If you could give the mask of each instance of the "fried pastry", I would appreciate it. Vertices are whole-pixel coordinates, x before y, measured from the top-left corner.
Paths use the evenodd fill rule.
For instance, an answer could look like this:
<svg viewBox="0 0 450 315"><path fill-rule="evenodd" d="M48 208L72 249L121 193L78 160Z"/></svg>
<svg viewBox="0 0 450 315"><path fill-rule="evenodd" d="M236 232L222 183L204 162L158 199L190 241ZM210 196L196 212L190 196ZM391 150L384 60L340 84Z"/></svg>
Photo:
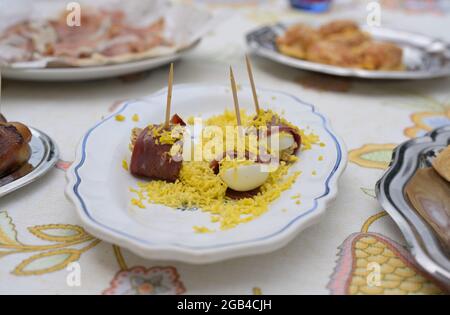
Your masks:
<svg viewBox="0 0 450 315"><path fill-rule="evenodd" d="M348 20L336 20L315 29L303 24L294 25L287 29L284 35L277 37L276 42L278 49L282 54L319 63L343 67L364 69L371 70L401 70L403 67L403 52L401 48L394 44L385 42L375 42L368 33L362 31L355 22Z"/></svg>

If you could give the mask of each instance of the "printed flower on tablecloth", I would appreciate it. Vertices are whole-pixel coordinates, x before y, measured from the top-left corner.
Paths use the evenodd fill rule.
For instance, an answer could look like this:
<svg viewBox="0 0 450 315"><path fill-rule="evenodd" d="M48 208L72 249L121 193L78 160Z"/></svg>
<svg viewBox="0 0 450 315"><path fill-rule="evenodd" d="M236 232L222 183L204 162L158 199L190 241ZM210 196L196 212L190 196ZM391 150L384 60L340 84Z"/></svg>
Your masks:
<svg viewBox="0 0 450 315"><path fill-rule="evenodd" d="M147 295L170 294L181 294L185 292L185 288L183 284L179 279L179 275L177 271L174 267L153 267L151 268L137 267L136 267L118 272L111 282L111 286L102 293L106 295Z"/></svg>
<svg viewBox="0 0 450 315"><path fill-rule="evenodd" d="M378 233L356 233L349 236L340 247L339 259L333 275L328 285L331 294L348 294L352 295L357 294L443 294L443 289L423 272L415 263L412 257L404 248L394 241ZM380 267L380 285L370 285L368 279L375 269L371 267L370 263L377 263Z"/></svg>
<svg viewBox="0 0 450 315"><path fill-rule="evenodd" d="M404 130L404 134L408 137L413 138L421 136L426 133L436 128L448 125L450 125L450 109L447 109L441 112L423 112L415 113L411 115L411 119L415 125Z"/></svg>
<svg viewBox="0 0 450 315"><path fill-rule="evenodd" d="M385 169L388 167L392 157L393 150L396 146L396 144L366 144L361 147L350 151L349 152L349 161L362 167L370 168Z"/></svg>
<svg viewBox="0 0 450 315"><path fill-rule="evenodd" d="M337 264L327 286L331 294L340 295L373 294L392 294L397 295L402 294L443 294L445 290L418 266L409 252L400 244L381 234L367 231L372 223L385 216L387 212L381 212L367 219L360 232L351 234L342 244L339 248ZM378 277L378 282L374 282L374 277Z"/></svg>
<svg viewBox="0 0 450 315"><path fill-rule="evenodd" d="M19 241L17 230L13 221L6 211L0 212L0 259L8 255L33 253L17 265L11 273L17 276L32 276L41 275L62 270L66 268L69 264L80 259L81 255L96 246L100 241L87 234L83 228L79 226L67 224L55 224L39 225L28 227L28 231L34 236L52 244L42 244L40 245L28 244ZM82 247L78 246L82 244Z"/></svg>

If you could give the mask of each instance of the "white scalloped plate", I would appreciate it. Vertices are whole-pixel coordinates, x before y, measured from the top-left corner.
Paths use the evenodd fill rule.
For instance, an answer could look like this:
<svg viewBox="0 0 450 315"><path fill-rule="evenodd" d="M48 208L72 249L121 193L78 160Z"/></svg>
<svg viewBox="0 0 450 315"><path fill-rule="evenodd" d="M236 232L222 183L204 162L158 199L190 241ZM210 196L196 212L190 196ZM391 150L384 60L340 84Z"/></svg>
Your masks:
<svg viewBox="0 0 450 315"><path fill-rule="evenodd" d="M332 130L327 119L315 111L314 107L288 94L267 90L258 90L260 101L263 106L284 114L291 122L302 128L307 128L319 135L325 146L316 146L311 150L301 152L300 161L291 167L292 171L299 170L303 173L290 189L282 193L281 197L271 204L267 212L252 221L228 230L202 234L194 233L193 225L213 227L208 214L201 211L180 211L160 205L148 205L146 209L138 209L129 205L130 197L129 188L136 185L137 180L122 168L122 159L128 155L129 132L133 127L161 121L167 92L163 90L143 100L132 100L124 103L122 107L89 130L80 143L75 161L67 173L68 183L66 194L74 202L78 214L87 230L96 237L127 248L139 255L151 259L177 260L192 263L209 263L237 257L269 252L284 246L301 231L317 221L324 212L328 202L336 196L338 179L345 167L347 159L346 149L342 141ZM172 110L182 116L199 115L204 118L221 113L227 107L231 109L232 97L230 90L226 86L181 85L174 87ZM252 95L249 87L244 87L239 92L241 106L252 112ZM301 205L296 204L291 196L301 193ZM136 112L141 117L141 123L134 123L131 118ZM120 123L113 118L119 113L127 118ZM323 162L318 159L319 155L325 156ZM312 176L314 170L318 175Z"/></svg>

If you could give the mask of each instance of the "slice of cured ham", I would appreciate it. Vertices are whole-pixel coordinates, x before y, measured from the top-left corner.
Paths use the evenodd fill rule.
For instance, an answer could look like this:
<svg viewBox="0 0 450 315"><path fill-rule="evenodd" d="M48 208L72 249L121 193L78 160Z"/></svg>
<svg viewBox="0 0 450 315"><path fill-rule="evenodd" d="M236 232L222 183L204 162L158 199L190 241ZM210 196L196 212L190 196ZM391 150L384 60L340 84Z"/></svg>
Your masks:
<svg viewBox="0 0 450 315"><path fill-rule="evenodd" d="M142 130L134 145L130 167L130 171L133 175L150 179L158 180L162 180L170 182L174 182L178 177L182 165L182 161L175 161L170 154L171 144L161 144L156 140L151 130L159 126L152 125Z"/></svg>
<svg viewBox="0 0 450 315"><path fill-rule="evenodd" d="M134 142L130 166L130 171L134 176L143 177L154 180L162 180L170 182L173 182L177 180L181 169L182 163L182 159L175 159L170 153L173 144L161 144L155 135L154 129L161 126L155 125L150 125L141 131ZM173 115L171 122L171 127L178 125L184 126L185 124L183 120L177 115Z"/></svg>
<svg viewBox="0 0 450 315"><path fill-rule="evenodd" d="M92 60L88 64L100 59L130 56L144 53L158 46L168 46L172 45L163 37L165 23L163 17L146 26L134 26L127 22L125 14L121 11L108 11L97 9L83 10L80 26L68 26L67 21L67 13L62 14L59 18L39 21L23 21L6 29L0 36L0 61L12 62L31 61L51 57L55 58L54 64L64 63L75 65L86 64L86 60ZM85 63L80 63L82 59Z"/></svg>

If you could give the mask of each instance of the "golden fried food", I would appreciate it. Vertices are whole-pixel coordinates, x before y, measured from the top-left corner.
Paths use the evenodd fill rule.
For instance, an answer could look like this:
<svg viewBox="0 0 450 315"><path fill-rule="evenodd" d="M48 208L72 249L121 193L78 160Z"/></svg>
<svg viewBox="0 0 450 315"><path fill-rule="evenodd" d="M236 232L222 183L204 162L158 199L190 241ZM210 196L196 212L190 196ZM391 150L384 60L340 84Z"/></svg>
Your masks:
<svg viewBox="0 0 450 315"><path fill-rule="evenodd" d="M328 36L323 40L330 41L346 46L353 47L364 44L365 43L370 41L371 39L369 34L357 30L355 31L345 31L341 33L336 33Z"/></svg>
<svg viewBox="0 0 450 315"><path fill-rule="evenodd" d="M358 32L359 28L357 24L353 21L349 20L336 20L329 23L322 25L319 29L319 33L322 38L325 38L331 35L347 32Z"/></svg>
<svg viewBox="0 0 450 315"><path fill-rule="evenodd" d="M347 67L355 67L359 64L360 60L359 55L352 52L352 50L348 49L344 45L331 41L322 40L315 43L308 48L306 55L306 59L314 62L321 63L338 66Z"/></svg>
<svg viewBox="0 0 450 315"><path fill-rule="evenodd" d="M312 28L303 24L298 24L288 28L284 35L277 38L276 43L279 50L282 54L319 63L352 68L358 68L370 70L401 70L403 67L402 61L403 53L401 48L391 43L380 42L376 42L366 33L359 29L358 25L354 22L349 20L337 20L324 25L317 29Z"/></svg>
<svg viewBox="0 0 450 315"><path fill-rule="evenodd" d="M402 66L402 49L394 44L383 42L368 42L362 46L361 51L361 59L362 57L361 66L362 68L372 70L401 70Z"/></svg>
<svg viewBox="0 0 450 315"><path fill-rule="evenodd" d="M3 123L0 126L0 177L10 174L19 168L28 161L31 155L31 149L27 140L29 129L24 135L20 132L26 130L18 130L13 124Z"/></svg>
<svg viewBox="0 0 450 315"><path fill-rule="evenodd" d="M292 56L298 58L304 58L308 47L320 39L318 32L314 29L306 25L302 24L297 24L287 30L284 36L276 38L277 45L281 52L287 55Z"/></svg>
<svg viewBox="0 0 450 315"><path fill-rule="evenodd" d="M4 116L0 113L0 186L8 182L24 172L25 168L22 168L28 161L31 155L31 148L29 144L31 140L32 136L30 129L22 123L16 122L8 122ZM3 180L7 175L12 175L7 179ZM15 172L20 169L22 171Z"/></svg>

